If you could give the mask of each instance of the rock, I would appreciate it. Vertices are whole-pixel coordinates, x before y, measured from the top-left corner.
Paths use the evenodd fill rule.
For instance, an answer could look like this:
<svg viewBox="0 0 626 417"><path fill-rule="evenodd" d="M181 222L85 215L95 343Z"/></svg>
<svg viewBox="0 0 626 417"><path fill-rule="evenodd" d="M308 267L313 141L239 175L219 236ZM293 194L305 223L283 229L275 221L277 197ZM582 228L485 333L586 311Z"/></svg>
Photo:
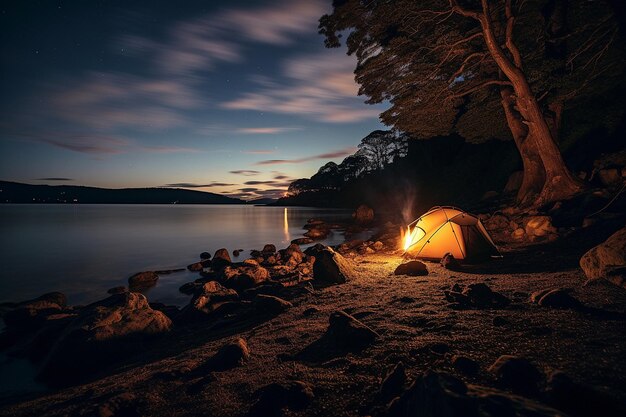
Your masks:
<svg viewBox="0 0 626 417"><path fill-rule="evenodd" d="M557 288L559 289L549 289L536 292L531 295L531 301L541 306L562 309L580 309L584 306L577 299L570 295L570 289Z"/></svg>
<svg viewBox="0 0 626 417"><path fill-rule="evenodd" d="M323 239L327 237L330 233L330 229L324 228L313 228L304 233L305 238L306 237L315 240Z"/></svg>
<svg viewBox="0 0 626 417"><path fill-rule="evenodd" d="M383 242L379 241L376 241L372 246L374 250L379 251L381 251L384 247L384 246Z"/></svg>
<svg viewBox="0 0 626 417"><path fill-rule="evenodd" d="M455 369L460 372L464 374L469 376L473 376L477 375L479 370L479 366L477 362L472 359L465 356L455 355L452 359L452 364Z"/></svg>
<svg viewBox="0 0 626 417"><path fill-rule="evenodd" d="M202 262L197 262L187 266L187 268L189 271L196 272L200 271L205 268L204 267Z"/></svg>
<svg viewBox="0 0 626 417"><path fill-rule="evenodd" d="M135 289L146 288L155 285L159 277L155 272L151 271L147 271L145 272L141 272L129 277L128 282L131 289Z"/></svg>
<svg viewBox="0 0 626 417"><path fill-rule="evenodd" d="M172 322L165 314L150 307L146 298L142 294L129 292L114 295L82 308L79 314L63 331L43 364L41 375L44 379L56 380L61 379L66 380L91 374L117 360L142 349L142 343L146 341L146 337L168 332L171 328Z"/></svg>
<svg viewBox="0 0 626 417"><path fill-rule="evenodd" d="M300 381L290 381L283 383L274 383L266 386L257 391L258 400L249 411L248 416L255 417L263 417L278 416L282 415L282 410L286 408L292 411L301 411L308 407L314 397L313 391L310 385Z"/></svg>
<svg viewBox="0 0 626 417"><path fill-rule="evenodd" d="M382 382L380 390L382 398L388 400L400 394L406 383L407 379L406 370L404 365L402 362L398 362L391 371L387 373Z"/></svg>
<svg viewBox="0 0 626 417"><path fill-rule="evenodd" d="M140 402L134 394L126 392L115 396L98 406L97 417L138 417L142 415L138 409Z"/></svg>
<svg viewBox="0 0 626 417"><path fill-rule="evenodd" d="M262 267L248 264L227 266L221 271L220 278L226 287L233 288L240 291L256 286L268 280L270 277L268 270Z"/></svg>
<svg viewBox="0 0 626 417"><path fill-rule="evenodd" d="M490 287L483 283L477 283L473 284L469 284L461 293L467 297L472 305L478 307L501 307L509 304L510 300L501 294L496 292L492 291Z"/></svg>
<svg viewBox="0 0 626 417"><path fill-rule="evenodd" d="M12 304L2 317L7 328L12 328L20 331L33 329L39 327L45 323L48 317L68 311L66 296L62 293L58 292L50 292L34 299Z"/></svg>
<svg viewBox="0 0 626 417"><path fill-rule="evenodd" d="M198 317L218 311L225 305L239 300L239 297L236 291L232 289L228 289L224 287L216 281L209 281L200 288L190 302L183 311L183 314L188 317Z"/></svg>
<svg viewBox="0 0 626 417"><path fill-rule="evenodd" d="M563 417L563 413L528 399L489 388L476 385L467 385L459 379L449 374L431 371L430 370L417 377L410 387L399 397L390 403L387 414L388 417L490 417L500 416L521 417Z"/></svg>
<svg viewBox="0 0 626 417"><path fill-rule="evenodd" d="M273 254L277 252L276 246L272 244L265 244L261 252L265 255Z"/></svg>
<svg viewBox="0 0 626 417"><path fill-rule="evenodd" d="M616 285L626 288L626 226L613 234L604 242L585 253L580 260L580 265L586 276L589 280L594 280L603 278Z"/></svg>
<svg viewBox="0 0 626 417"><path fill-rule="evenodd" d="M271 295L257 294L253 301L254 307L259 310L271 314L278 314L292 307L292 303Z"/></svg>
<svg viewBox="0 0 626 417"><path fill-rule="evenodd" d="M233 256L235 257L239 257L239 256L241 252L240 250L233 250Z"/></svg>
<svg viewBox="0 0 626 417"><path fill-rule="evenodd" d="M305 316L311 316L319 312L320 311L318 308L314 307L310 307L306 309L305 309L302 314Z"/></svg>
<svg viewBox="0 0 626 417"><path fill-rule="evenodd" d="M597 171L598 178L603 185L607 186L611 186L618 185L622 183L622 179L621 170L617 168L605 168Z"/></svg>
<svg viewBox="0 0 626 417"><path fill-rule="evenodd" d="M360 205L352 215L356 223L363 224L367 224L372 222L374 218L374 210L366 205Z"/></svg>
<svg viewBox="0 0 626 417"><path fill-rule="evenodd" d="M504 193L513 193L519 190L521 186L523 179L523 171L514 171L509 177L505 186L503 190Z"/></svg>
<svg viewBox="0 0 626 417"><path fill-rule="evenodd" d="M118 286L111 288L108 290L107 291L108 294L118 294L123 293L128 291L128 289L124 286Z"/></svg>
<svg viewBox="0 0 626 417"><path fill-rule="evenodd" d="M225 345L220 348L217 353L208 359L205 363L200 366L201 371L225 371L244 364L249 358L250 354L248 346L245 340L240 337L233 342Z"/></svg>
<svg viewBox="0 0 626 417"><path fill-rule="evenodd" d="M540 238L548 238L553 237L557 235L557 230L552 224L552 220L550 216L529 216L525 221L525 232L528 237L532 240Z"/></svg>
<svg viewBox="0 0 626 417"><path fill-rule="evenodd" d="M213 270L218 271L231 264L232 262L228 250L224 248L221 248L216 251L213 257L212 266Z"/></svg>
<svg viewBox="0 0 626 417"><path fill-rule="evenodd" d="M314 240L308 237L304 237L302 238L298 238L291 241L292 244L296 244L301 245L309 244L314 242Z"/></svg>
<svg viewBox="0 0 626 417"><path fill-rule="evenodd" d="M517 393L524 394L535 394L538 390L537 384L542 380L543 376L541 372L530 362L526 359L509 355L502 355L489 367L488 371L493 374L501 385Z"/></svg>
<svg viewBox="0 0 626 417"><path fill-rule="evenodd" d="M188 282L179 287L179 291L184 294L191 295L196 293L200 291L203 285L195 282Z"/></svg>
<svg viewBox="0 0 626 417"><path fill-rule="evenodd" d="M459 269L460 265L458 261L451 253L447 253L441 258L440 265L449 270L455 271Z"/></svg>
<svg viewBox="0 0 626 417"><path fill-rule="evenodd" d="M425 263L420 261L414 260L403 264L401 264L395 269L394 274L397 275L422 276L428 275L428 270Z"/></svg>
<svg viewBox="0 0 626 417"><path fill-rule="evenodd" d="M352 264L341 255L329 247L321 245L317 245L307 249L304 253L315 258L313 265L313 276L316 281L331 284L338 284L347 282L355 278L355 274L352 267Z"/></svg>
<svg viewBox="0 0 626 417"><path fill-rule="evenodd" d="M211 257L210 253L206 252L202 252L200 255L200 259L203 260L207 260L211 259Z"/></svg>
<svg viewBox="0 0 626 417"><path fill-rule="evenodd" d="M525 229L520 227L521 228L517 228L512 232L511 233L511 238L515 240L522 240L526 237L526 233Z"/></svg>
<svg viewBox="0 0 626 417"><path fill-rule="evenodd" d="M378 333L352 316L343 311L332 312L329 318L329 326L327 330L327 336L340 345L356 350L360 350L368 346L372 343L379 337Z"/></svg>
<svg viewBox="0 0 626 417"><path fill-rule="evenodd" d="M548 403L564 411L576 416L596 416L626 415L626 404L613 397L607 393L588 385L575 381L562 371L556 370L549 375L547 381L545 394Z"/></svg>

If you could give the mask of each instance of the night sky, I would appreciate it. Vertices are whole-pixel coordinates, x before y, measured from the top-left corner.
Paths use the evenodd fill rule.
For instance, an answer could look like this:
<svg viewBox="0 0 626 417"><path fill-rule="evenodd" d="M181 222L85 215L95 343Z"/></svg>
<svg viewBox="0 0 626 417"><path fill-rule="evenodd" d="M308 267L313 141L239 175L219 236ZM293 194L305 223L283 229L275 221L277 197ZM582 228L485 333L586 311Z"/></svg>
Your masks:
<svg viewBox="0 0 626 417"><path fill-rule="evenodd" d="M346 56L345 49L324 49L322 36L316 33L318 18L331 9L330 0L279 1L271 2L223 1L15 1L3 1L0 7L1 54L0 107L0 179L38 184L70 184L109 187L179 186L249 198L281 195L292 179L310 176L329 159L339 163L369 132L380 127L378 114L382 108L364 104L353 78L354 58Z"/></svg>

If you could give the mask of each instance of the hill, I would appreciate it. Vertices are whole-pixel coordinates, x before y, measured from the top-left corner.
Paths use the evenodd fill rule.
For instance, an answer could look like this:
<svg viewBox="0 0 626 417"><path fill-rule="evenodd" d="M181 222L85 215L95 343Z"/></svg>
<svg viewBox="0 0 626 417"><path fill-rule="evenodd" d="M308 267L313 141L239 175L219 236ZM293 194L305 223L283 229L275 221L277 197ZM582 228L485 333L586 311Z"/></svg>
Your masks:
<svg viewBox="0 0 626 417"><path fill-rule="evenodd" d="M37 185L0 181L0 203L69 203L92 204L231 204L243 204L242 200L236 199L213 193L182 189L156 188L139 188L109 189L92 187L63 185L59 186Z"/></svg>

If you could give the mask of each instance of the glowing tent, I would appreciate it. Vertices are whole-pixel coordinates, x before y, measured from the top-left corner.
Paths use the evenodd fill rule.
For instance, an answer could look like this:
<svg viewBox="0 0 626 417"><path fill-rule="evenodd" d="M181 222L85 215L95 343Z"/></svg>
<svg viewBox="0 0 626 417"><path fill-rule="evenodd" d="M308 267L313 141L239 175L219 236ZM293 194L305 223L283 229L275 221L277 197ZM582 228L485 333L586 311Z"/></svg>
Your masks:
<svg viewBox="0 0 626 417"><path fill-rule="evenodd" d="M437 260L442 258L447 253L451 253L456 259L470 261L485 259L500 254L491 238L479 219L475 216L455 207L434 207L420 217L408 226L407 234L404 239L404 248L405 252L420 258Z"/></svg>

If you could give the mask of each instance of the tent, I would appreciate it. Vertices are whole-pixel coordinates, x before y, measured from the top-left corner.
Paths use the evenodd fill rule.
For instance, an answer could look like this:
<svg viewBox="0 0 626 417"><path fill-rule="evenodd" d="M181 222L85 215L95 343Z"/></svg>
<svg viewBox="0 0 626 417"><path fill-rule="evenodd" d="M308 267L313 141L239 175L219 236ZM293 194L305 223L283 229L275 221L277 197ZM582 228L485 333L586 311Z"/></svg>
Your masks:
<svg viewBox="0 0 626 417"><path fill-rule="evenodd" d="M436 207L431 209L409 225L404 243L405 252L419 258L439 260L447 253L451 253L456 259L470 261L482 260L494 256L499 255L499 251L478 217L455 207Z"/></svg>

